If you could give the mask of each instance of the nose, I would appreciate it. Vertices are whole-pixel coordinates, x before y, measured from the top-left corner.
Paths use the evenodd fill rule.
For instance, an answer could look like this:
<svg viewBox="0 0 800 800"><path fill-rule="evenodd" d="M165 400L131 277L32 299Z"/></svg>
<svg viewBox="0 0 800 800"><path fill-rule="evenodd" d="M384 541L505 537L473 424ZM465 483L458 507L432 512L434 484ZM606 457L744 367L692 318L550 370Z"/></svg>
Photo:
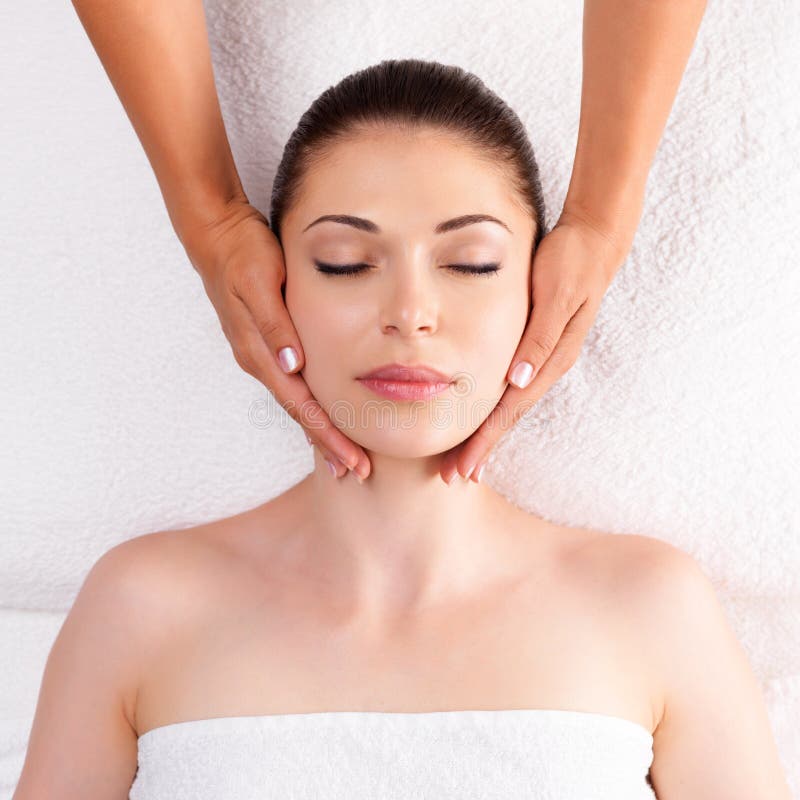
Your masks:
<svg viewBox="0 0 800 800"><path fill-rule="evenodd" d="M388 279L381 307L380 318L381 331L386 334L397 334L405 336L434 333L437 327L438 301L434 288L428 280L424 269L420 268L403 267L395 271L395 277Z"/></svg>

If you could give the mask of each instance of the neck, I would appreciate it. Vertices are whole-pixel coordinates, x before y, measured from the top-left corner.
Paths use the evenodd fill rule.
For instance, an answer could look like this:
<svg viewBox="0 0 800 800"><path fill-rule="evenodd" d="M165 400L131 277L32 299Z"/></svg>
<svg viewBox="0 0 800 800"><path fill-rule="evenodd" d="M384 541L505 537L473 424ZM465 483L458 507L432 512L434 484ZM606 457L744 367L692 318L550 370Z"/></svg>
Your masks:
<svg viewBox="0 0 800 800"><path fill-rule="evenodd" d="M373 468L362 485L350 473L339 479L333 478L320 454L315 450L315 469L297 488L298 529L309 546L302 548L341 597L351 601L360 618L371 621L401 616L458 595L472 595L501 572L510 572L515 565L510 548L511 521L525 514L488 487L456 477L449 486L439 476L440 455L417 458L396 458L367 451Z"/></svg>

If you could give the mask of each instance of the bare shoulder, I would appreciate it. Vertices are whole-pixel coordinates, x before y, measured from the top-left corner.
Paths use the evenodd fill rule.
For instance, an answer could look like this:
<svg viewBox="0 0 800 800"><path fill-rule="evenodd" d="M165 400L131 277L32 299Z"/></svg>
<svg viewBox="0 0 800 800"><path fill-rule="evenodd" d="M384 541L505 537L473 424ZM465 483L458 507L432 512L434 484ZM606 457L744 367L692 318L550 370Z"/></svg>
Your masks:
<svg viewBox="0 0 800 800"><path fill-rule="evenodd" d="M654 672L661 696L661 710L654 736L654 761L650 772L658 797L721 796L734 799L790 798L761 687L744 648L734 632L711 578L693 556L667 542L640 535L613 536L608 546L617 552L611 560L625 613Z"/></svg>
<svg viewBox="0 0 800 800"><path fill-rule="evenodd" d="M130 786L136 769L137 736L134 722L136 693L143 657L154 644L153 633L160 629L152 622L171 602L167 579L175 572L168 565L175 560L166 557L170 535L150 534L117 544L98 558L89 570L51 648L45 665L25 759L15 795L18 800L40 797L81 798L103 796L124 796Z"/></svg>
<svg viewBox="0 0 800 800"><path fill-rule="evenodd" d="M188 614L195 614L203 608L205 598L214 599L214 588L223 582L211 577L224 575L225 559L227 551L217 523L210 523L182 529L157 531L133 537L120 543L105 553L92 569L99 573L98 579L128 607L135 612L135 618L144 635L153 638L160 631L169 630L170 615L175 615L175 623L184 624Z"/></svg>
<svg viewBox="0 0 800 800"><path fill-rule="evenodd" d="M715 602L716 598L712 582L693 556L668 542L652 537L636 534L618 534L594 532L579 553L581 567L590 571L592 576L619 601L618 606L628 610L628 620L641 622L641 634L659 628L661 641L666 630L665 626L680 624L686 608L700 602L707 604Z"/></svg>
<svg viewBox="0 0 800 800"><path fill-rule="evenodd" d="M158 531L136 536L119 543L107 551L97 560L87 576L82 592L90 587L95 602L111 604L119 611L119 618L130 636L135 636L138 643L137 652L142 656L156 645L157 633L166 629L170 616L178 611L182 598L188 609L190 597L196 604L198 595L191 589L200 585L202 564L209 559L204 553L208 548L200 529Z"/></svg>
<svg viewBox="0 0 800 800"><path fill-rule="evenodd" d="M174 593L175 580L189 579L193 576L192 562L197 562L200 557L200 539L194 537L191 529L159 531L136 536L119 543L104 553L91 569L96 581L118 597L120 601L136 605L140 610L140 616L149 609L163 610L165 600Z"/></svg>
<svg viewBox="0 0 800 800"><path fill-rule="evenodd" d="M142 630L155 640L159 632L169 632L172 623L183 626L217 608L241 589L244 571L261 561L252 542L265 541L271 538L262 535L275 527L265 505L230 516L182 529L161 530L133 537L118 544L106 552L93 567L96 578L128 606L136 610L136 617Z"/></svg>
<svg viewBox="0 0 800 800"><path fill-rule="evenodd" d="M712 583L697 561L690 554L663 540L639 534L619 534L589 531L582 546L575 552L577 579L592 587L601 601L613 612L620 629L631 633L633 646L650 670L654 714L658 723L664 716L670 660L674 656L673 646L680 638L672 635L684 622L686 613L699 606L710 607L717 602Z"/></svg>
<svg viewBox="0 0 800 800"><path fill-rule="evenodd" d="M676 604L682 600L684 604L698 601L704 594L707 602L714 597L713 585L699 564L690 554L663 540L639 534L616 534L583 527L554 526L558 537L563 542L558 552L565 572L576 589L594 594L592 598L625 615L625 625L638 621L642 635L653 629L653 624L663 625L680 622Z"/></svg>
<svg viewBox="0 0 800 800"><path fill-rule="evenodd" d="M692 584L710 584L706 575L698 563L690 554L667 542L656 538L638 534L614 534L584 529L586 533L585 544L580 551L582 558L581 565L610 578L627 599L641 601L665 599L658 593L676 591L684 587L688 589Z"/></svg>

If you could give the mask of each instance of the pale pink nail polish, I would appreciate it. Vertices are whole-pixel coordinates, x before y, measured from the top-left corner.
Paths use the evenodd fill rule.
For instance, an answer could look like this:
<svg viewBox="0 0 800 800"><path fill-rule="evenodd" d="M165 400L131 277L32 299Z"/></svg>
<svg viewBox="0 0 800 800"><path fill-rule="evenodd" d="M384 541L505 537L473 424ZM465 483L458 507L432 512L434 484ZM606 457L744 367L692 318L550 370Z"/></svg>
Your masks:
<svg viewBox="0 0 800 800"><path fill-rule="evenodd" d="M334 477L338 476L337 475L337 471L336 467L331 460L330 460L326 458L325 461Z"/></svg>
<svg viewBox="0 0 800 800"><path fill-rule="evenodd" d="M280 349L278 353L279 362L286 373L290 373L297 367L299 360L296 352L293 347L288 346Z"/></svg>
<svg viewBox="0 0 800 800"><path fill-rule="evenodd" d="M510 382L519 388L524 388L529 384L533 377L534 372L533 367L529 362L523 361L516 365L512 371L509 377Z"/></svg>

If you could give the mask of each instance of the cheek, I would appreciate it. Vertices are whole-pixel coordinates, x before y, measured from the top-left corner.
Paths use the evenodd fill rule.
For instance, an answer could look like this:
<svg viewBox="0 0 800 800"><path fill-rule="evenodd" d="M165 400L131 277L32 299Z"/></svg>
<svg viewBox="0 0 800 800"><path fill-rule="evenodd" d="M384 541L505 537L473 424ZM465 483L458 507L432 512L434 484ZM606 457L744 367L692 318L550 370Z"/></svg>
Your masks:
<svg viewBox="0 0 800 800"><path fill-rule="evenodd" d="M512 294L504 293L502 300L497 299L486 303L482 309L472 317L470 328L470 351L477 356L481 372L491 384L503 381L511 361L518 347L527 322L530 303L523 287L520 291Z"/></svg>
<svg viewBox="0 0 800 800"><path fill-rule="evenodd" d="M305 365L301 373L315 399L327 410L328 406L342 394L343 384L357 365L352 364L348 354L352 352L353 334L347 323L348 319L347 311L334 301L331 296L322 292L316 282L299 278L293 280L287 275L285 298L286 306L303 348L305 359Z"/></svg>

